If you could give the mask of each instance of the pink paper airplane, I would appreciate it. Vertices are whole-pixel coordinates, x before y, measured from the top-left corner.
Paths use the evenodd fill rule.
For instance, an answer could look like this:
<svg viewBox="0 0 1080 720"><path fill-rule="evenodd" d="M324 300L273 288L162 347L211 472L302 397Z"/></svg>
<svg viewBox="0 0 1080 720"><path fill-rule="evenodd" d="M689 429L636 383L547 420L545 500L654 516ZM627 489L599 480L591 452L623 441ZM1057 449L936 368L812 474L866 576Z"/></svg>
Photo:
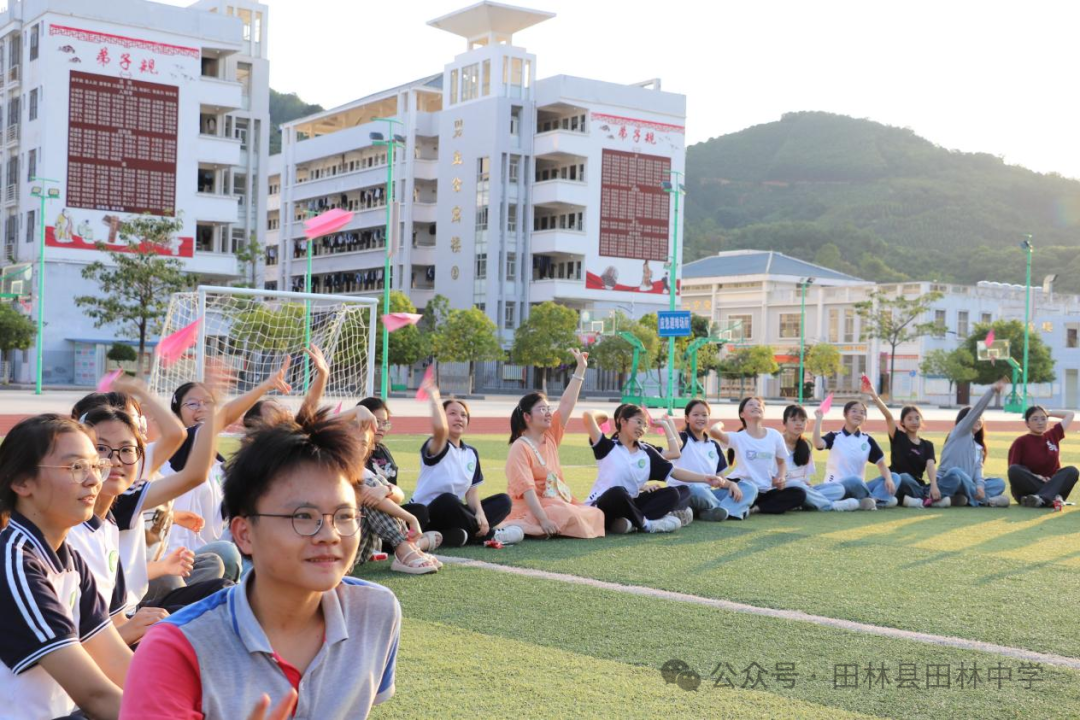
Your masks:
<svg viewBox="0 0 1080 720"><path fill-rule="evenodd" d="M305 221L305 236L310 240L339 230L346 225L353 219L354 213L339 208L330 210L315 217Z"/></svg>
<svg viewBox="0 0 1080 720"><path fill-rule="evenodd" d="M384 325L387 329L391 333L409 325L416 325L423 315L414 313L399 312L397 313L390 313L382 315L381 319Z"/></svg>
<svg viewBox="0 0 1080 720"><path fill-rule="evenodd" d="M828 413L831 408L833 401L833 395L831 392L822 402L819 409L820 409L823 415Z"/></svg>
<svg viewBox="0 0 1080 720"><path fill-rule="evenodd" d="M333 413L335 415L340 414L342 409L342 402L339 401Z"/></svg>
<svg viewBox="0 0 1080 720"><path fill-rule="evenodd" d="M164 338L159 342L156 351L164 367L168 367L181 358L187 349L191 347L197 342L199 325L202 321L201 317L187 326Z"/></svg>
<svg viewBox="0 0 1080 720"><path fill-rule="evenodd" d="M416 400L425 401L429 399L429 395L424 387L434 380L434 365L429 365L424 375L416 394Z"/></svg>
<svg viewBox="0 0 1080 720"><path fill-rule="evenodd" d="M600 429L605 435L610 434L613 430L612 424L611 420L607 420L602 424L600 425Z"/></svg>
<svg viewBox="0 0 1080 720"><path fill-rule="evenodd" d="M642 409L644 413L647 423L651 426L655 425L654 432L661 435L665 434L663 427L655 422L651 416L647 408L643 407Z"/></svg>
<svg viewBox="0 0 1080 720"><path fill-rule="evenodd" d="M985 339L985 345L988 349L993 343L995 338L995 334L993 330L990 330L987 335Z"/></svg>
<svg viewBox="0 0 1080 720"><path fill-rule="evenodd" d="M109 373L102 377L97 386L97 392L102 393L110 392L113 381L119 377L123 372L122 368L119 368L114 371Z"/></svg>

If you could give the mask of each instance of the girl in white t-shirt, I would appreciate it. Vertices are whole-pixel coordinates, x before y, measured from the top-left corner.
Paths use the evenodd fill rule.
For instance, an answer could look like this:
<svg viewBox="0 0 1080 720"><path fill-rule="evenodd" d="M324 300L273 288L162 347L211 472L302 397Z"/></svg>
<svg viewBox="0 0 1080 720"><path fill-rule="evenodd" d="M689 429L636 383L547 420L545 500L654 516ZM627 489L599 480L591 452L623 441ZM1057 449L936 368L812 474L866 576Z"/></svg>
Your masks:
<svg viewBox="0 0 1080 720"><path fill-rule="evenodd" d="M806 499L803 505L803 509L823 511L845 511L858 510L859 504L855 498L843 499L845 492L843 485L839 483L827 483L812 485L816 470L811 446L804 436L808 415L801 405L793 404L785 408L783 416L784 428L783 436L788 452L788 464L787 485L801 488L806 492Z"/></svg>
<svg viewBox="0 0 1080 720"><path fill-rule="evenodd" d="M711 408L705 400L696 398L688 403L684 409L684 430L679 433L680 453L674 460L674 466L707 475L719 474L728 467L719 443L708 435ZM684 483L680 480L670 479L668 485L686 486L690 493L690 506L699 520L718 521L729 519L741 520L746 518L758 494L757 486L747 480L731 481L728 487L712 488L702 483Z"/></svg>
<svg viewBox="0 0 1080 720"><path fill-rule="evenodd" d="M636 405L624 404L617 408L613 417L615 433L608 438L600 428L608 419L603 413L586 412L583 417L598 466L598 474L586 502L604 511L606 532L621 535L635 529L647 532L673 532L683 525L682 520L673 513L684 500L678 487L663 487L647 484L651 481L666 481L671 478L691 483L707 483L714 487L727 487L727 481L715 472L708 475L676 467L656 448L641 441L649 424L644 411ZM674 441L674 429L669 427L668 432Z"/></svg>
<svg viewBox="0 0 1080 720"><path fill-rule="evenodd" d="M884 453L873 437L861 431L861 425L866 420L867 408L861 400L854 400L844 404L844 425L840 432L831 432L823 436L821 432L824 415L820 407L815 410L815 422L813 434L814 447L818 450L829 449L829 454L823 486L841 484L845 491L844 497L858 499L860 510L875 510L879 507L893 507L898 504L895 496L897 488L884 458ZM872 491L865 482L865 467L868 462L876 464L884 481Z"/></svg>
<svg viewBox="0 0 1080 720"><path fill-rule="evenodd" d="M710 430L711 436L729 447L728 458L735 469L728 473L728 477L749 480L758 488L758 495L751 511L767 514L781 514L791 509L801 507L806 500L806 492L800 487L788 487L786 483L788 450L780 433L763 425L765 404L761 398L747 397L740 402L738 414L743 428L738 432L724 433L722 423L715 424Z"/></svg>

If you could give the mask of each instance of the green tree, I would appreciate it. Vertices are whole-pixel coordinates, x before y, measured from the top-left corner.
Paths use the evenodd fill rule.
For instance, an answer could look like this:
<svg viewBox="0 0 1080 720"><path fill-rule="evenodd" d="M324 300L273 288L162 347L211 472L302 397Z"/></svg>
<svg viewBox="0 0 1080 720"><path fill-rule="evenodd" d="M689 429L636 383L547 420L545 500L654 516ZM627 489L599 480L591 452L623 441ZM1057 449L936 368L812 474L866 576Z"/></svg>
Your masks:
<svg viewBox="0 0 1080 720"><path fill-rule="evenodd" d="M505 353L499 344L498 329L494 322L482 311L475 307L468 309L455 309L450 311L441 334L437 358L441 362L469 362L469 394L474 390L475 363L484 361L501 360L505 358Z"/></svg>
<svg viewBox="0 0 1080 720"><path fill-rule="evenodd" d="M257 241L254 230L250 235L248 242L242 244L235 254L238 264L241 269L241 276L245 278L232 284L236 287L245 287L252 288L256 287L258 263L262 256L263 248Z"/></svg>
<svg viewBox="0 0 1080 720"><path fill-rule="evenodd" d="M106 354L106 358L112 361L118 365L125 362L133 362L137 361L139 357L134 348L129 345L122 343L114 343Z"/></svg>
<svg viewBox="0 0 1080 720"><path fill-rule="evenodd" d="M805 354L805 366L812 376L823 378L823 389L827 387L828 378L834 376L842 370L842 360L840 352L835 346L825 343L820 343L811 347Z"/></svg>
<svg viewBox="0 0 1080 720"><path fill-rule="evenodd" d="M990 329L994 331L996 341L1008 340L1010 344L1010 356L1023 368L1024 323L1019 320L997 320L990 324L980 323L975 326L975 331L968 337L963 345L973 357L977 357L977 341L984 341ZM1033 328L1029 333L1029 351L1028 384L1054 382L1057 378L1050 348L1044 343L1039 333ZM975 361L974 365L977 375L973 382L982 385L991 384L1001 377L1011 374L1011 368L1004 362ZM1022 376L1018 380L1024 382Z"/></svg>
<svg viewBox="0 0 1080 720"><path fill-rule="evenodd" d="M963 345L952 350L937 349L929 352L920 364L920 370L924 376L935 376L947 378L949 385L949 395L953 396L953 385L975 380L978 374L975 368L975 359L971 352Z"/></svg>
<svg viewBox="0 0 1080 720"><path fill-rule="evenodd" d="M12 350L25 350L33 345L36 334L36 325L29 317L18 312L14 307L14 303L0 303L0 355Z"/></svg>
<svg viewBox="0 0 1080 720"><path fill-rule="evenodd" d="M283 93L270 89L269 110L271 123L269 143L269 155L278 154L281 150L281 135L280 124L322 111L323 107L316 104L309 104L300 99L296 93Z"/></svg>
<svg viewBox="0 0 1080 720"><path fill-rule="evenodd" d="M440 352L441 340L446 321L450 313L449 299L440 294L435 294L422 311L423 315L417 326L420 333L422 344L422 357L428 357L435 358L435 380L438 385L439 379L438 359Z"/></svg>
<svg viewBox="0 0 1080 720"><path fill-rule="evenodd" d="M516 329L510 357L514 363L533 366L542 369L542 391L547 394L547 370L566 363L570 358L568 350L580 344L575 333L579 323L579 316L576 311L548 300L532 308L528 318Z"/></svg>
<svg viewBox="0 0 1080 720"><path fill-rule="evenodd" d="M425 343L420 330L417 325L408 325L389 334L389 364L396 366L412 366L425 356ZM416 309L409 297L400 291L392 290L390 294L390 313L416 313ZM376 328L376 365L381 368L382 358L382 337L383 327L381 309L381 305Z"/></svg>
<svg viewBox="0 0 1080 720"><path fill-rule="evenodd" d="M755 378L762 374L769 375L774 375L781 369L775 359L774 349L766 344L739 348L731 352L721 366L721 374L740 378L740 394L745 396L745 378Z"/></svg>
<svg viewBox="0 0 1080 720"><path fill-rule="evenodd" d="M138 338L138 358L144 357L147 335L158 332L168 309L172 294L189 288L193 278L185 274L183 264L179 259L159 253L168 251L174 236L183 227L181 218L159 218L148 215L131 217L120 225L120 239L126 243L127 251L110 250L102 241L97 243L98 250L107 253L111 266L97 260L81 270L83 277L96 283L100 291L94 294L76 297L75 302L98 328L115 323L121 330Z"/></svg>
<svg viewBox="0 0 1080 720"><path fill-rule="evenodd" d="M882 291L873 291L868 299L855 304L856 311L862 320L862 336L868 339L880 339L890 346L889 382L889 398L893 397L893 388L896 348L902 344L939 329L934 322L919 322L919 319L926 315L932 304L942 298L942 293L935 291L910 299L901 294L893 296Z"/></svg>
<svg viewBox="0 0 1080 720"><path fill-rule="evenodd" d="M593 347L590 352L590 360L601 369L619 373L619 381L620 385L626 382L626 374L631 370L633 357L633 346L617 334L620 332L630 332L641 342L645 349L639 359L640 365L639 370L647 370L652 364L660 345L659 339L654 331L629 318L617 310L611 317L610 326L612 334L606 334Z"/></svg>

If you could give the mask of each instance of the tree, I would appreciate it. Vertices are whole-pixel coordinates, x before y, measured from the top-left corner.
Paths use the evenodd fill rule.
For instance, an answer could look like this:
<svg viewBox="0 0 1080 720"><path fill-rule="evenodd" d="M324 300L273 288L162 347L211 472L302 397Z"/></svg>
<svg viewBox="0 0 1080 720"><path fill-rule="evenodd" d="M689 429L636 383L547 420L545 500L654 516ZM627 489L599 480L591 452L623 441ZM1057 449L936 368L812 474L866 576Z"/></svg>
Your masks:
<svg viewBox="0 0 1080 720"><path fill-rule="evenodd" d="M740 378L740 394L745 396L745 378L756 377L763 374L774 375L781 369L775 359L773 348L767 345L754 346L738 348L729 354L726 360L722 363L721 374Z"/></svg>
<svg viewBox="0 0 1080 720"><path fill-rule="evenodd" d="M514 363L535 366L542 370L542 391L547 394L547 370L563 364L568 361L570 347L576 347L579 342L576 335L579 319L578 313L567 307L548 301L531 308L529 316L515 331L511 357Z"/></svg>
<svg viewBox="0 0 1080 720"><path fill-rule="evenodd" d="M601 340L595 344L590 352L590 359L601 369L619 373L619 384L625 383L625 375L632 369L633 348L629 342L619 336L619 332L630 332L645 346L640 360L640 369L651 367L654 356L658 353L660 345L659 339L654 331L629 318L616 310L611 319L612 334L603 336Z"/></svg>
<svg viewBox="0 0 1080 720"><path fill-rule="evenodd" d="M505 353L499 343L497 326L484 312L475 307L468 309L455 309L450 311L441 334L438 353L435 357L441 362L469 362L469 393L473 393L475 374L475 363L479 362L504 359Z"/></svg>
<svg viewBox="0 0 1080 720"><path fill-rule="evenodd" d="M168 253L174 236L182 227L181 217L163 218L143 215L130 218L120 225L120 239L127 244L127 251L110 250L103 242L97 242L97 250L107 253L111 266L97 260L81 270L83 278L94 281L101 291L95 294L76 297L75 302L98 328L115 323L124 332L133 334L138 340L138 358L144 357L147 336L159 332L173 293L183 291L190 286L192 278L184 273L183 263L178 259L161 253Z"/></svg>
<svg viewBox="0 0 1080 720"><path fill-rule="evenodd" d="M0 353L6 353L11 350L24 350L29 348L34 342L36 334L36 326L30 318L18 312L14 307L14 303L0 303Z"/></svg>
<svg viewBox="0 0 1080 720"><path fill-rule="evenodd" d="M823 388L827 387L828 378L837 374L842 370L842 360L840 352L835 346L825 343L820 343L811 347L805 354L805 368L813 376L822 378Z"/></svg>
<svg viewBox="0 0 1080 720"><path fill-rule="evenodd" d="M422 311L423 315L417 326L422 342L422 357L431 357L436 359L435 366L435 375L436 385L439 381L438 372L438 361L442 335L450 310L449 300L441 294L435 294Z"/></svg>
<svg viewBox="0 0 1080 720"><path fill-rule="evenodd" d="M389 364L396 366L411 366L420 360L425 356L425 343L420 330L416 325L408 325L389 334ZM390 294L390 313L416 313L416 309L409 297L400 291L392 290ZM381 304L376 329L376 365L381 368L382 358L382 337L383 327L381 309Z"/></svg>
<svg viewBox="0 0 1080 720"><path fill-rule="evenodd" d="M954 384L974 381L978 374L974 366L975 362L974 356L964 345L951 350L937 349L929 352L920 365L920 370L924 376L935 376L947 378L949 384L949 395L952 396Z"/></svg>
<svg viewBox="0 0 1080 720"><path fill-rule="evenodd" d="M893 397L893 385L896 349L899 345L913 340L922 335L934 332L939 329L935 322L918 322L929 310L932 304L943 297L941 292L935 291L910 299L901 294L893 296L875 289L867 300L855 304L856 311L862 320L862 337L880 339L890 346L889 383L889 398Z"/></svg>
<svg viewBox="0 0 1080 720"><path fill-rule="evenodd" d="M106 358L112 361L118 365L125 362L134 362L138 360L138 354L132 346L122 343L114 343L106 354Z"/></svg>
<svg viewBox="0 0 1080 720"><path fill-rule="evenodd" d="M977 342L985 340L988 332L992 329L995 335L995 340L1008 340L1010 344L1010 356L1023 368L1024 323L1019 320L999 320L990 324L978 323L973 334L969 335L963 346L971 353L972 357L977 357ZM1053 360L1050 348L1043 341L1039 332L1033 329L1029 333L1029 351L1028 384L1052 382L1057 379ZM988 361L975 361L974 366L977 373L974 382L981 385L991 384L1004 375L1010 374L1011 370L1006 362L992 364ZM1022 375L1018 381L1023 382Z"/></svg>
<svg viewBox="0 0 1080 720"><path fill-rule="evenodd" d="M247 287L252 288L256 287L258 263L262 255L263 248L257 241L255 232L253 230L247 243L242 244L240 248L234 253L239 265L244 271L240 274L248 276L243 280L232 284L237 287Z"/></svg>

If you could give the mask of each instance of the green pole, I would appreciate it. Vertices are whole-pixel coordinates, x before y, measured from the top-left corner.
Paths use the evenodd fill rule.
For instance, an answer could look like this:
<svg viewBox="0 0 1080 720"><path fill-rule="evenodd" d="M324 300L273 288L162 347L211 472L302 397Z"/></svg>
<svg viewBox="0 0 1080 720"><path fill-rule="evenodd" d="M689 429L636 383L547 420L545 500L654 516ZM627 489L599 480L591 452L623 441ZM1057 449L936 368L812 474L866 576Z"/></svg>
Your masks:
<svg viewBox="0 0 1080 720"><path fill-rule="evenodd" d="M672 251L669 278L669 310L673 312L676 308L676 292L678 273L678 238L679 216L679 198L682 186L680 181L682 173L678 171L668 171L672 177L671 188L668 192L674 193L675 201ZM668 386L667 409L669 415L673 414L674 406L674 379L675 337L668 337Z"/></svg>
<svg viewBox="0 0 1080 720"><path fill-rule="evenodd" d="M390 314L391 267L392 211L394 194L393 173L395 138L394 133L394 124L404 124L393 118L376 118L373 120L386 122L388 127L387 138L382 142L376 140L374 144L384 144L388 151L388 159L386 197L386 208L384 268L383 314ZM380 396L384 401L388 398L389 380L388 372L389 340L389 331L384 323L382 333L381 389Z"/></svg>
<svg viewBox="0 0 1080 720"><path fill-rule="evenodd" d="M797 381L798 387L798 403L802 406L804 399L804 364L805 342L805 318L807 283L804 279L800 284L801 289L800 339L799 370Z"/></svg>
<svg viewBox="0 0 1080 720"><path fill-rule="evenodd" d="M45 203L48 194L45 184L50 183L59 184L59 181L33 176L30 181L42 183L40 187L36 188L40 201L40 213L39 220L40 224L39 247L38 274L37 323L36 350L36 373L35 394L42 395L43 361L43 336L45 289L45 244L46 232ZM59 189L55 197L59 197Z"/></svg>
<svg viewBox="0 0 1080 720"><path fill-rule="evenodd" d="M1027 254L1026 269L1026 287L1025 310L1023 365L1023 395L1021 413L1028 407L1028 377L1030 317L1031 285L1031 274L1033 247L1031 240L1032 236L1028 234L1023 246Z"/></svg>

